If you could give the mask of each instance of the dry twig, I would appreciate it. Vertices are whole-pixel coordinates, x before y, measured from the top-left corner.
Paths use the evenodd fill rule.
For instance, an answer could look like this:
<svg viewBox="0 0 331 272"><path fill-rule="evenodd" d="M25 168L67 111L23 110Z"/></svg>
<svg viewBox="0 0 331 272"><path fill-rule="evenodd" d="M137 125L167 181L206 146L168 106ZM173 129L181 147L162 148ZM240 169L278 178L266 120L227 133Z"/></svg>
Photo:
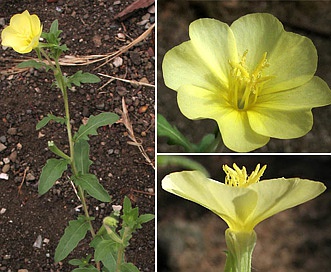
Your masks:
<svg viewBox="0 0 331 272"><path fill-rule="evenodd" d="M129 137L131 141L126 142L131 145L137 146L140 152L145 159L149 165L151 165L154 170L155 168L154 164L144 149L143 145L141 140L136 138L134 134L133 128L129 118L127 108L126 106L124 96L122 99L122 107L123 109L121 118L120 122L124 124L128 132L128 137Z"/></svg>

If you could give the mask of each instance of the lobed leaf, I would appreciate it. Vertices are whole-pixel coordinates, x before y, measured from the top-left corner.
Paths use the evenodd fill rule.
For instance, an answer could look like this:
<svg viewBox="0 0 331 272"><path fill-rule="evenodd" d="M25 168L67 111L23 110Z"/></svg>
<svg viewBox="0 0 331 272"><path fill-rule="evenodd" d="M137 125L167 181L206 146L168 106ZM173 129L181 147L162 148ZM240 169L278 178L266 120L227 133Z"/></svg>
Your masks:
<svg viewBox="0 0 331 272"><path fill-rule="evenodd" d="M68 162L64 159L57 159L53 158L48 160L47 161L45 165L42 169L42 172L39 180L38 191L39 194L42 195L48 191L53 185L56 181L58 179L62 176L63 172L67 169Z"/></svg>
<svg viewBox="0 0 331 272"><path fill-rule="evenodd" d="M89 135L97 135L97 129L102 126L109 125L110 125L116 122L119 118L119 116L113 113L109 112L105 112L95 116L90 116L88 121L86 125L82 125L80 126L78 131L74 136L74 141L79 142L77 141L84 140L89 140L88 134Z"/></svg>
<svg viewBox="0 0 331 272"><path fill-rule="evenodd" d="M72 83L73 84L79 87L81 84L82 83L96 83L100 82L100 78L97 76L93 74L86 72L86 73L79 70L73 75L68 77L67 79L67 83L70 88Z"/></svg>
<svg viewBox="0 0 331 272"><path fill-rule="evenodd" d="M110 202L111 198L108 193L104 188L99 182L96 176L92 174L81 174L83 175L74 176L73 179L74 183L78 186L81 186L88 194L97 199L103 202Z"/></svg>
<svg viewBox="0 0 331 272"><path fill-rule="evenodd" d="M62 260L68 256L69 254L78 244L86 235L86 234L90 227L89 222L84 216L79 216L77 220L71 220L65 230L64 234L61 238L57 247L55 251L55 257L54 255L55 262L58 262Z"/></svg>

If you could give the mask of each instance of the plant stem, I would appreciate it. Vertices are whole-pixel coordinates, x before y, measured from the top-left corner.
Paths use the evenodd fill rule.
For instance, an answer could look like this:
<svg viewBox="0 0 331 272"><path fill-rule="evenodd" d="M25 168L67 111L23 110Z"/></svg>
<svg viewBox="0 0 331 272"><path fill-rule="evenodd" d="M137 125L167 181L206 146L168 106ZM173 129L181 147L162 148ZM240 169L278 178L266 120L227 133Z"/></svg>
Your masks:
<svg viewBox="0 0 331 272"><path fill-rule="evenodd" d="M69 102L68 97L67 87L64 78L61 68L57 59L55 61L55 65L56 69L54 72L56 78L58 82L59 87L62 91L65 111L65 120L68 138L70 153L70 162L73 174L74 175L78 175L75 163L74 154L75 156L74 149L74 143L72 135L70 120ZM87 206L85 197L85 193L82 187L78 185L78 191L83 208L86 218L90 218L88 211L88 207ZM87 220L89 221L90 228L90 232L93 238L96 236L91 220ZM96 262L97 269L100 271L101 267L100 266L100 262Z"/></svg>
<svg viewBox="0 0 331 272"><path fill-rule="evenodd" d="M131 229L129 227L125 227L124 232L122 238L122 243L119 247L118 251L116 264L116 268L115 272L121 272L121 266L124 253L125 248L125 244L124 241L126 240L126 236L131 232Z"/></svg>

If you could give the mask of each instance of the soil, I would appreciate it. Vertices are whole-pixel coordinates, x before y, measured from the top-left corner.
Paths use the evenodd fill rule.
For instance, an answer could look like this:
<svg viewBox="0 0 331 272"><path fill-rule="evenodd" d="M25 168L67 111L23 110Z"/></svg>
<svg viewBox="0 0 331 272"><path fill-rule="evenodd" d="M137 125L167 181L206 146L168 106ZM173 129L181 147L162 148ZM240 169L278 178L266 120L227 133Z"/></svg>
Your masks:
<svg viewBox="0 0 331 272"><path fill-rule="evenodd" d="M76 219L82 212L77 198L67 176L63 175L47 194L38 196L37 185L41 170L47 159L54 157L47 147L47 141L52 140L67 152L68 148L65 128L61 125L51 123L39 131L34 130L37 122L49 113L63 117L63 106L61 94L58 89L50 86L54 77L49 73L32 69L14 74L8 69L13 66L14 60L35 56L34 54L20 55L9 48L1 48L0 113L0 145L6 148L0 152L0 170L9 176L8 180L0 179L1 188L0 201L0 271L53 271L71 271L74 267L68 264L68 259L85 257L90 252L88 248L90 236L80 243L75 251L64 261L56 264L53 259L55 249L69 220ZM155 16L152 6L134 11L120 22L113 17L135 1L71 0L73 1L54 0L42 1L30 0L24 1L10 0L1 2L0 6L1 30L12 15L27 10L32 14L37 14L43 25L43 29L48 30L52 21L58 18L60 30L63 30L62 39L70 49L66 54L72 56L100 55L114 52L133 41L154 24ZM133 206L139 207L139 213L154 213L154 168L143 156L137 146L127 143L130 141L126 127L120 122L113 125L100 128L98 136L93 136L90 141L91 151L90 158L93 162L91 169L112 197L112 203L101 203L92 198L88 198L89 211L96 219L94 223L95 229L99 228L103 218L111 212L114 204L122 204L125 195L130 198ZM75 132L86 117L107 111L114 112L120 115L122 111L122 97L125 101L135 136L140 140L149 158L154 162L154 119L155 91L153 87L139 84L132 84L118 80L109 82L109 78L101 77L101 82L93 85L86 84L69 92L72 128ZM120 66L112 60L108 62L100 61L94 64L78 66L64 66L62 70L69 75L81 70L95 74L101 73L116 77L154 85L154 29L144 39L119 56L123 62ZM127 261L134 263L141 271L155 271L155 249L154 221L150 221L135 233L126 252ZM33 247L34 243L40 234L43 242L40 248ZM22 182L21 191L17 190Z"/></svg>
<svg viewBox="0 0 331 272"><path fill-rule="evenodd" d="M175 92L164 85L162 74L161 65L165 53L175 46L189 39L188 32L188 27L191 22L199 18L214 18L226 23L230 24L240 17L249 13L266 12L275 15L283 24L286 31L291 31L310 38L316 46L319 58L316 75L320 77L331 86L331 75L330 71L331 61L331 32L330 28L331 18L331 4L327 1L238 1L234 0L226 1L210 1L158 0L158 65L157 79L158 85L158 112L165 116L170 123L176 126L192 143L198 143L205 134L214 132L216 124L213 120L189 120L179 111ZM271 139L267 145L254 152L331 152L331 125L329 121L331 117L331 106L313 109L314 123L311 131L302 138L287 140ZM164 138L159 138L158 143L158 152L183 152L182 147L169 146ZM216 152L232 152L224 147L220 147Z"/></svg>
<svg viewBox="0 0 331 272"><path fill-rule="evenodd" d="M331 192L328 188L323 194L308 202L275 215L259 224L255 229L257 236L257 244L253 254L252 271L285 272L308 272L321 271L326 272L330 270L331 238L330 230L331 218ZM159 186L158 193L158 272L181 272L202 271L215 272L224 270L226 244L224 238L224 232L228 226L221 219L210 211L195 203L188 201L164 191ZM331 159L329 155L320 156L298 155L267 155L261 156L253 155L193 156L187 156L203 165L208 171L212 179L224 182L225 175L221 168L224 163L230 166L235 162L239 167L246 166L247 172L253 171L258 163L262 165L268 164L262 180L280 177L298 177L322 182L329 188L331 184L331 178L330 167ZM180 166L158 167L158 184L160 185L163 177L170 172L185 170Z"/></svg>

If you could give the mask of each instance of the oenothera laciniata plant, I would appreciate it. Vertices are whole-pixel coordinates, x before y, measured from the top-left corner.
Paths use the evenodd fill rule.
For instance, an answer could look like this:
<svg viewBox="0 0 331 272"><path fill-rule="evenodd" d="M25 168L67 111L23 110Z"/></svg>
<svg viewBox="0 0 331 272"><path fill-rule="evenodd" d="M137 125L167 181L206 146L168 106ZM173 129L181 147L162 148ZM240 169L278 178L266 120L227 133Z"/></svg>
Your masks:
<svg viewBox="0 0 331 272"><path fill-rule="evenodd" d="M95 250L94 256L95 266L90 262L91 256L78 260L72 260L71 264L79 266L72 271L107 271L111 272L140 271L131 263L126 263L124 255L125 249L128 245L133 232L140 228L142 224L153 219L154 215L149 214L139 215L138 208L132 208L130 200L125 197L123 207L123 212L120 216L120 208L116 207L110 216L104 218L102 227L96 233L92 224L94 217L89 215L86 200L86 194L103 202L110 202L111 198L94 174L89 173L89 168L92 163L89 159L90 147L88 141L90 135L97 135L97 129L102 126L111 125L120 118L115 114L108 111L95 116L90 116L87 123L80 126L77 132L73 134L71 128L68 95L68 89L74 85L79 86L83 83L96 83L100 81L98 77L92 74L80 71L70 76L63 75L59 62L59 56L68 49L66 45L61 43L60 35L62 31L58 30L58 21L56 20L52 23L49 32L42 32L42 27L38 15L30 15L27 10L22 13L14 15L10 21L10 25L2 31L2 45L11 47L20 54L28 53L35 49L39 60L29 60L18 65L22 68L26 67L43 68L54 73L55 80L54 85L61 91L64 103L64 117L49 114L40 121L35 128L39 130L51 121L65 125L71 154L67 154L59 149L53 141L48 141L48 148L59 157L48 159L42 170L39 181L38 190L39 194L44 195L70 166L71 180L75 186L84 211L84 215L79 215L77 219L70 221L55 251L55 261L58 262L66 258L86 235L89 230L93 238L90 244ZM39 42L41 37L44 42Z"/></svg>
<svg viewBox="0 0 331 272"><path fill-rule="evenodd" d="M266 166L257 165L256 169L248 176L245 166L241 169L235 164L233 164L233 169L224 164L223 169L226 174L225 182L223 183L207 178L204 174L199 171L187 171L171 173L162 180L162 188L167 191L181 197L199 204L207 208L223 219L227 223L228 228L225 232L225 239L227 247L227 257L224 272L251 272L251 263L252 255L256 242L256 234L254 229L257 224L275 214L303 203L316 197L322 193L326 188L323 183L299 178L279 178L267 180L259 180L265 170Z"/></svg>
<svg viewBox="0 0 331 272"><path fill-rule="evenodd" d="M161 115L158 116L158 135L168 137L170 144L182 145L187 152L215 151L222 139L226 147L237 152L248 152L266 145L271 138L290 139L301 137L307 134L312 128L313 121L312 108L331 105L331 92L327 84L320 78L314 75L317 68L317 51L312 41L306 37L290 32L285 31L281 22L271 14L257 13L244 16L233 22L230 26L217 20L204 18L192 22L189 27L190 40L183 43L171 49L165 54L162 65L164 80L166 86L177 92L177 101L180 111L188 118L193 120L202 119L214 119L218 124L215 134L207 134L198 145L193 144Z"/></svg>

